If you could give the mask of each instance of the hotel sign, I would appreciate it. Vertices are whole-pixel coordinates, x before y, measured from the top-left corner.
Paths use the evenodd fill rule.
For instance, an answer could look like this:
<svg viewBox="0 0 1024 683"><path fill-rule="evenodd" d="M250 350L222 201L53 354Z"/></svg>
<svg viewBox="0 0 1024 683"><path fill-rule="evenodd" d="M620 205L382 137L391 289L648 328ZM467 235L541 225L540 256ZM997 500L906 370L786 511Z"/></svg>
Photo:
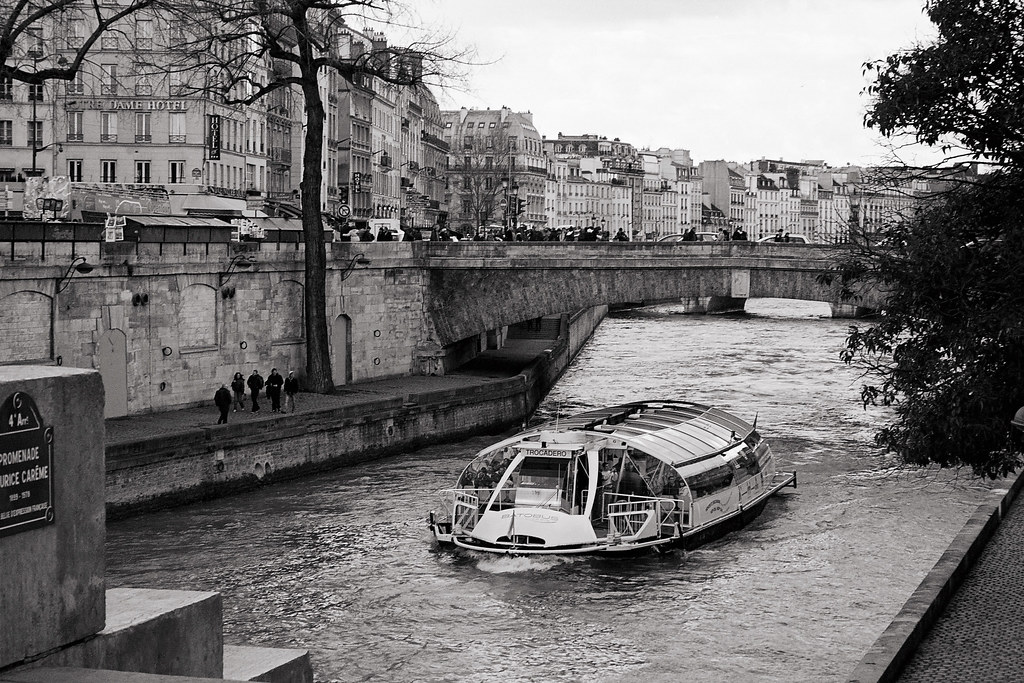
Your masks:
<svg viewBox="0 0 1024 683"><path fill-rule="evenodd" d="M65 108L71 110L81 110L85 109L100 110L133 110L156 111L187 111L189 102L184 100L81 100L66 104Z"/></svg>
<svg viewBox="0 0 1024 683"><path fill-rule="evenodd" d="M211 114L209 117L207 140L208 138L208 159L213 160L220 160L220 155L221 137L220 133L221 119L220 115Z"/></svg>
<svg viewBox="0 0 1024 683"><path fill-rule="evenodd" d="M8 397L0 408L0 536L10 535L52 524L54 520L53 469L53 427L45 427L33 399L28 394L17 392Z"/></svg>

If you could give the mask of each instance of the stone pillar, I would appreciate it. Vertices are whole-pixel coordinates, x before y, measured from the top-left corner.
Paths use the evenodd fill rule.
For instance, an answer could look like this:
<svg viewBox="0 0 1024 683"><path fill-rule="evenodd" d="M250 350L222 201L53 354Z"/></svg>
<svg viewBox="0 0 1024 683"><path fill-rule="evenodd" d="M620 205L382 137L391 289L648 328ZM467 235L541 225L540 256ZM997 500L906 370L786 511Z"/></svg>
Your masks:
<svg viewBox="0 0 1024 683"><path fill-rule="evenodd" d="M99 633L105 626L104 390L98 371L48 366L0 366L0 574L0 668Z"/></svg>

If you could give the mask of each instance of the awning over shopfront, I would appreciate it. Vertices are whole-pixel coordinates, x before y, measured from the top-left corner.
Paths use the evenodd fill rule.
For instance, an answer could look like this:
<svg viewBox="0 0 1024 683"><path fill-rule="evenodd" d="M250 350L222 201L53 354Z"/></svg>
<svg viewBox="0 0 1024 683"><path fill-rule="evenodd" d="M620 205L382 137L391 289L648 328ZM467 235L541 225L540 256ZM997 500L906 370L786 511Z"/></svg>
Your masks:
<svg viewBox="0 0 1024 683"><path fill-rule="evenodd" d="M266 215L264 212L247 209L246 200L205 194L189 194L187 195L171 195L171 202L172 213L179 213L191 216L202 216L231 218L236 217L261 217ZM177 201L181 201L181 206L176 206Z"/></svg>

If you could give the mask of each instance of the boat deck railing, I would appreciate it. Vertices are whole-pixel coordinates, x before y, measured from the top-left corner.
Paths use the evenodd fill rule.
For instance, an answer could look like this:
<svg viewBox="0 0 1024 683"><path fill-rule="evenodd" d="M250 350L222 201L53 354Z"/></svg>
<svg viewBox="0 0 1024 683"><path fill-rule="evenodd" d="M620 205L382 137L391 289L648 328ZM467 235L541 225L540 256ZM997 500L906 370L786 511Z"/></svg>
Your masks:
<svg viewBox="0 0 1024 683"><path fill-rule="evenodd" d="M621 494L610 494L611 502L607 503L608 537L626 539L635 537L644 532L645 527L649 527L651 520L655 520L656 529L647 533L661 538L677 535L682 518L678 500Z"/></svg>

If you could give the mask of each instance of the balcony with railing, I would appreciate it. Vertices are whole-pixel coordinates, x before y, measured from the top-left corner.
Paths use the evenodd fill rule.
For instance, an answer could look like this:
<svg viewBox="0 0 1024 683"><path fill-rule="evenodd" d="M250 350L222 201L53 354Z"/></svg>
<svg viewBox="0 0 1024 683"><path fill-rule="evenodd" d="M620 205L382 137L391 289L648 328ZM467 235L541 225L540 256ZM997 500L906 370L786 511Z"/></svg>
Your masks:
<svg viewBox="0 0 1024 683"><path fill-rule="evenodd" d="M431 134L424 130L421 133L421 141L445 153L450 152L450 145L439 137Z"/></svg>
<svg viewBox="0 0 1024 683"><path fill-rule="evenodd" d="M67 133L67 142L80 142L84 140L84 136L83 133Z"/></svg>
<svg viewBox="0 0 1024 683"><path fill-rule="evenodd" d="M168 134L168 142L172 144L183 144L187 142L187 135L183 134Z"/></svg>
<svg viewBox="0 0 1024 683"><path fill-rule="evenodd" d="M270 159L272 163L285 164L290 164L292 161L292 149L278 146L272 146L269 148L270 154Z"/></svg>
<svg viewBox="0 0 1024 683"><path fill-rule="evenodd" d="M140 143L152 143L152 135L148 134L135 134L135 142Z"/></svg>

